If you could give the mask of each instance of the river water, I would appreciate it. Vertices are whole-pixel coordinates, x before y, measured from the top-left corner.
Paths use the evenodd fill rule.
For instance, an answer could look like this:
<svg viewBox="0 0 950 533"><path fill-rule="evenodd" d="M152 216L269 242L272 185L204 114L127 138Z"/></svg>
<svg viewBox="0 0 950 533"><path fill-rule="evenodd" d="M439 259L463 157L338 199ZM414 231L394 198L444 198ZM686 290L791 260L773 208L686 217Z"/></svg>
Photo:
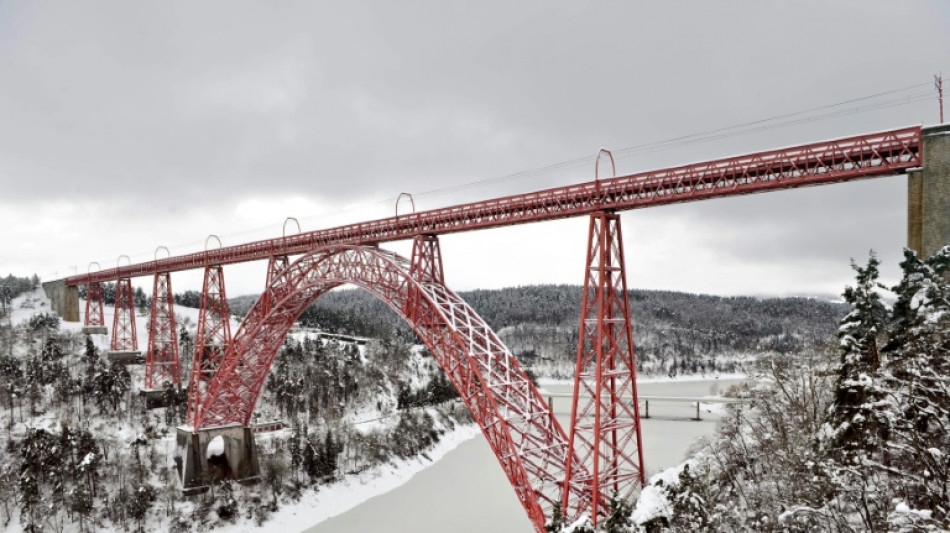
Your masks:
<svg viewBox="0 0 950 533"><path fill-rule="evenodd" d="M434 533L526 533L533 529L496 459L485 440L479 436L464 443L396 489L368 500L348 511L305 530L309 533L387 533L391 532ZM702 437L712 434L720 417L703 411L701 421L690 420L695 414L695 404L664 404L651 402L650 411L652 418L642 420L642 434L645 462L648 475L682 462L691 446ZM708 380L650 383L638 384L639 394L643 396L669 396L692 397L718 395L740 380ZM564 428L570 415L570 398L555 398L554 409ZM547 385L546 389L555 393L572 392L569 385Z"/></svg>

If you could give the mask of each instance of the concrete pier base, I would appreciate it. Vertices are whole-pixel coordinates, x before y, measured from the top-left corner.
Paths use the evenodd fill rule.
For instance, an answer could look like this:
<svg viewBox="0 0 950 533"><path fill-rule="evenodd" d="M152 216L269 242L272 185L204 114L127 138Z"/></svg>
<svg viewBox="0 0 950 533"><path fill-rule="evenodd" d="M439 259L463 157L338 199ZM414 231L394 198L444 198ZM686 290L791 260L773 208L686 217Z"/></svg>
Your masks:
<svg viewBox="0 0 950 533"><path fill-rule="evenodd" d="M222 479L231 479L246 483L255 482L260 478L260 472L253 430L239 425L203 429L196 432L187 427L179 427L177 431L177 446L174 460L180 476L183 494L192 494L206 490L209 485ZM223 455L208 454L209 444L219 436L223 442Z"/></svg>
<svg viewBox="0 0 950 533"><path fill-rule="evenodd" d="M140 395L145 401L146 409L154 409L166 407L166 399L167 397L165 389L154 389L150 390L140 390Z"/></svg>
<svg viewBox="0 0 950 533"><path fill-rule="evenodd" d="M141 351L107 351L106 356L110 362L127 365L140 364L144 364L145 360Z"/></svg>
<svg viewBox="0 0 950 533"><path fill-rule="evenodd" d="M100 335L104 335L108 334L108 328L105 326L84 326L81 330L83 334L90 335L94 335L98 334Z"/></svg>
<svg viewBox="0 0 950 533"><path fill-rule="evenodd" d="M78 287L66 285L65 280L55 280L57 281L46 282L42 284L46 296L50 299L52 311L59 315L64 322L79 322L79 296Z"/></svg>

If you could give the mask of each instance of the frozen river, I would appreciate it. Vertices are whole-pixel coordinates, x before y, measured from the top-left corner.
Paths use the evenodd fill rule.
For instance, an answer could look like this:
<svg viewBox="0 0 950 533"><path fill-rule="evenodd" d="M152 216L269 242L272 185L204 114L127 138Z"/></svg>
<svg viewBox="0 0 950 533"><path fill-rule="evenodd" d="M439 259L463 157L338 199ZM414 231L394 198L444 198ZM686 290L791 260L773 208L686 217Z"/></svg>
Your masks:
<svg viewBox="0 0 950 533"><path fill-rule="evenodd" d="M479 436L464 443L396 489L368 500L346 512L307 529L307 533L347 533L385 532L442 533L527 532L534 531L495 457L484 439ZM703 421L689 420L696 413L694 404L650 404L650 413L653 417L642 421L644 456L648 475L683 461L690 446L702 437L712 434L719 416L703 412ZM639 384L640 395L663 396L700 396L717 395L740 380L709 380ZM570 416L570 398L557 398L553 407L563 425ZM571 391L567 385L547 385L546 389L558 393Z"/></svg>

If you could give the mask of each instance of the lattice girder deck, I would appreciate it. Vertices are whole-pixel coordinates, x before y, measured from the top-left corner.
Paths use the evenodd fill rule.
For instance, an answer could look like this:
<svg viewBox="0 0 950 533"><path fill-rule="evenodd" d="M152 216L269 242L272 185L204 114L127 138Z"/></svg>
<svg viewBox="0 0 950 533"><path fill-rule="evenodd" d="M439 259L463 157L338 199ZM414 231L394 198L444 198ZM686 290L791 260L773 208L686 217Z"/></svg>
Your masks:
<svg viewBox="0 0 950 533"><path fill-rule="evenodd" d="M874 133L643 172L403 215L270 239L69 277L67 285L107 281L122 277L148 275L161 271L174 271L268 259L275 256L303 253L332 246L376 244L427 235L457 232L587 215L602 209L623 210L839 182L898 174L921 165L922 128L915 126Z"/></svg>

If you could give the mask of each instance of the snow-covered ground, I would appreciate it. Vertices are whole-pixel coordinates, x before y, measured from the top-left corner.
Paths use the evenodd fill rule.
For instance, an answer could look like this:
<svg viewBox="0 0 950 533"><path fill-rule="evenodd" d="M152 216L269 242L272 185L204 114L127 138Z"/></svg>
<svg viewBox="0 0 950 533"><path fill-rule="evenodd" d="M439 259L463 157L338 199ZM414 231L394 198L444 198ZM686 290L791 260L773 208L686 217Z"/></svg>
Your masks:
<svg viewBox="0 0 950 533"><path fill-rule="evenodd" d="M446 431L437 444L422 455L406 460L398 459L357 474L346 476L336 482L303 492L299 501L290 503L283 502L279 509L271 514L263 527L265 531L300 531L353 508L374 497L399 487L423 470L441 459L449 452L481 432L475 424L463 424L452 429L436 428ZM41 289L17 297L12 303L13 310L8 316L10 323L15 326L27 323L35 315L51 313L50 303ZM94 420L89 428L103 435L108 435L111 442L120 446L137 438L131 424L116 420L104 421ZM378 428L387 423L376 409L368 409L347 414L347 421L363 430ZM170 433L164 437L152 440L152 445L163 457L167 468L173 467L174 434ZM174 310L179 327L183 325L193 333L198 319L198 309L175 305ZM239 518L236 523L220 522L215 530L233 532L262 530L252 518ZM139 350L145 351L148 341L148 315L137 314L135 318ZM60 422L53 411L47 415L33 420L32 427L56 430ZM81 330L85 311L85 300L80 300L80 322L60 322L61 331L77 333ZM259 434L257 438L259 446L278 436L287 436L289 428L278 432ZM102 350L109 349L110 335L92 335L93 343ZM136 365L129 367L133 377L133 388L141 387L143 368ZM104 308L104 321L111 331L114 307L107 304ZM161 517L151 523L149 529L160 530L169 525ZM11 521L6 531L20 531L19 521ZM413 359L422 359L420 346L412 350ZM306 333L296 333L292 335L298 342L311 335ZM66 524L65 531L78 530L78 524ZM236 332L240 324L232 318L232 332ZM209 453L220 452L222 447L209 446ZM421 386L417 376L413 375L413 388ZM365 356L365 347L360 346L360 355Z"/></svg>
<svg viewBox="0 0 950 533"><path fill-rule="evenodd" d="M694 464L694 460L688 460L680 464L661 471L650 478L647 486L642 490L632 515L632 519L636 525L641 525L660 516L669 516L671 511L670 504L665 494L665 488L678 486L680 475L683 469Z"/></svg>
<svg viewBox="0 0 950 533"><path fill-rule="evenodd" d="M356 507L370 499L398 488L408 482L415 475L439 461L448 453L463 443L479 435L481 430L474 424L469 424L458 428L446 434L429 452L418 457L406 460L397 460L384 466L375 468L357 475L348 476L338 482L321 487L316 491L308 491L298 502L284 505L272 515L264 527L269 531L295 532L304 530ZM220 531L235 532L262 531L252 521L221 527Z"/></svg>
<svg viewBox="0 0 950 533"><path fill-rule="evenodd" d="M199 310L175 304L172 309L175 314L177 327L185 326L192 334L198 322ZM138 349L144 353L148 345L149 310L143 314L136 310L135 321ZM99 349L106 350L109 346L115 313L113 305L104 305L103 317L105 324L109 329L110 335L92 335L93 341ZM80 322L64 322L60 328L70 331L77 331L81 330L85 317L86 300L80 298ZM240 325L239 321L232 317L230 323L232 334L236 333Z"/></svg>

